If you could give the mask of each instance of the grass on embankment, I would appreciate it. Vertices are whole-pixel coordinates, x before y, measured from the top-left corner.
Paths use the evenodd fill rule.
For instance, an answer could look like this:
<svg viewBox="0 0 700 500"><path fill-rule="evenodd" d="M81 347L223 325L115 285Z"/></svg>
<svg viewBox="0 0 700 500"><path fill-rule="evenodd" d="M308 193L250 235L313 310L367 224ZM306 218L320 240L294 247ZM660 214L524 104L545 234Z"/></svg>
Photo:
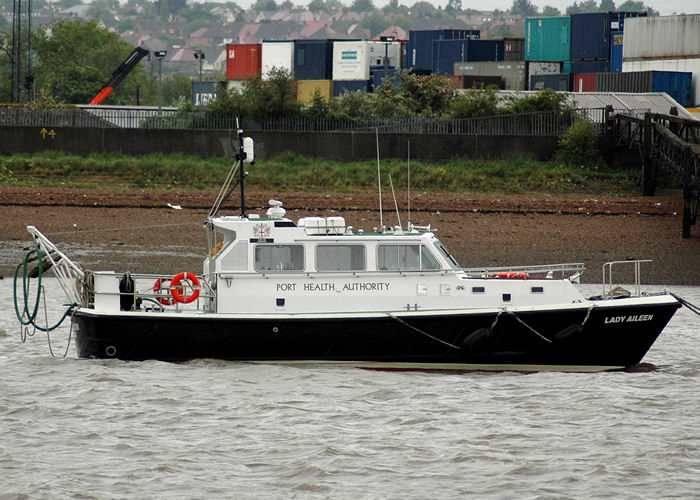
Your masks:
<svg viewBox="0 0 700 500"><path fill-rule="evenodd" d="M0 157L0 185L126 189L131 188L175 189L218 189L232 165L232 158L202 158L180 155L152 155L137 157L109 154L94 154L86 157L53 152L37 154L22 154ZM438 163L412 161L410 165L411 189L450 192L485 192L518 193L524 192L629 194L638 190L639 171L610 168L601 165L584 167L565 165L554 161L542 162L524 158L514 158L505 160L455 160ZM260 161L248 167L247 185L253 188L308 192L370 191L377 188L377 161L342 163L284 154L274 158ZM380 162L383 182L388 184L389 173L396 189L406 187L407 164L401 160L384 160Z"/></svg>

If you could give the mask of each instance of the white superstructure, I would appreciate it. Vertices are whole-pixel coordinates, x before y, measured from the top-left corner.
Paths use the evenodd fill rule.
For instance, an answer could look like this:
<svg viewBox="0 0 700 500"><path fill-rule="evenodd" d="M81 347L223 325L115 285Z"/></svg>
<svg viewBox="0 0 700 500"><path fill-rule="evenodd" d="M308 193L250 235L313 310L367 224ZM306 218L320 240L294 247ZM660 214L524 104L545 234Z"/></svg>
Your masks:
<svg viewBox="0 0 700 500"><path fill-rule="evenodd" d="M579 302L584 299L569 280L525 277L525 273L513 273L514 279L502 279L500 274L487 273L475 278L464 271L431 231L404 231L398 228L374 234L353 231L341 217L304 217L296 223L285 217L279 202L272 202L267 218L227 216L208 219L207 228L218 236L212 254L205 259L203 276L215 292L210 305L211 310L220 313L298 313L302 314L327 312L350 313L382 311L441 311L500 307L512 305L525 306Z"/></svg>

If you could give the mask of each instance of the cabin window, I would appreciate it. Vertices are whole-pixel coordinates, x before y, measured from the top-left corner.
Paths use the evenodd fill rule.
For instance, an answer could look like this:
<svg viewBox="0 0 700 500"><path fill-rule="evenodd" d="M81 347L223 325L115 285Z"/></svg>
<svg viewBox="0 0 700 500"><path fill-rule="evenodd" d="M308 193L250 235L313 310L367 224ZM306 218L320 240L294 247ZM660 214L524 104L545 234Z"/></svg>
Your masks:
<svg viewBox="0 0 700 500"><path fill-rule="evenodd" d="M479 286L474 286L476 287L472 287L472 293L485 293L485 287Z"/></svg>
<svg viewBox="0 0 700 500"><path fill-rule="evenodd" d="M542 293L544 292L543 287L539 286L533 286L535 287L531 287L531 293Z"/></svg>
<svg viewBox="0 0 700 500"><path fill-rule="evenodd" d="M450 267L454 269L460 269L460 265L458 263L453 257L444 245L436 238L434 241L435 246L439 251L443 255L447 261Z"/></svg>
<svg viewBox="0 0 700 500"><path fill-rule="evenodd" d="M365 270L365 249L364 245L353 244L355 245L317 245L316 250L316 268L320 271L360 271Z"/></svg>
<svg viewBox="0 0 700 500"><path fill-rule="evenodd" d="M440 269L440 265L437 260L424 245L412 244L380 244L377 248L377 269L382 270L407 271L408 270L433 270Z"/></svg>
<svg viewBox="0 0 700 500"><path fill-rule="evenodd" d="M264 244L258 244L255 248L255 270L264 272L275 271L303 271L304 267L304 249L303 245L286 245Z"/></svg>

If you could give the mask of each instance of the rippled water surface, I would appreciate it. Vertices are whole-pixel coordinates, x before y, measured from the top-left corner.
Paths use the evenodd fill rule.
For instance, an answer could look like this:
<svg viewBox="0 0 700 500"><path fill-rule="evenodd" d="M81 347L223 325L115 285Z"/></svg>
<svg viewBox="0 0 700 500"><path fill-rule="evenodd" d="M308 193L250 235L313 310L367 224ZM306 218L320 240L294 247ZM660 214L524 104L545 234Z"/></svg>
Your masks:
<svg viewBox="0 0 700 500"><path fill-rule="evenodd" d="M72 344L65 360L50 356L45 334L38 334L22 344L12 308L11 279L0 282L0 497L7 498L463 498L469 496L480 498L697 498L700 491L700 317L682 308L643 361L656 365L653 371L630 373L398 373L339 368L303 368L210 361L184 363L77 360ZM64 300L55 280L48 280L49 316L58 316ZM51 334L53 352L59 355L65 350L68 327ZM700 305L700 287L670 287L677 294Z"/></svg>

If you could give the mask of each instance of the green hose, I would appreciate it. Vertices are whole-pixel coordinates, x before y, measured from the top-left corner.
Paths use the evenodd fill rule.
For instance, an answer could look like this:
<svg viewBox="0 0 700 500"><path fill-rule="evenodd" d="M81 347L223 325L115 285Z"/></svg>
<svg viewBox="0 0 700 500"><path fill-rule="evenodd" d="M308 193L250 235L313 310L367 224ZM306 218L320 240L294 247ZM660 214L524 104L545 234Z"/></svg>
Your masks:
<svg viewBox="0 0 700 500"><path fill-rule="evenodd" d="M19 322L24 326L32 325L37 329L41 331L49 332L59 327L65 319L78 304L71 304L57 323L49 327L42 327L36 323L36 319L38 312L41 298L43 274L42 257L41 250L37 247L26 254L24 261L17 266L14 275L14 306L16 315ZM38 281L35 301L33 307L29 307L30 283L30 279L27 275L27 268L30 258L35 252L38 258ZM20 269L22 269L23 310L20 314L20 309L18 303L17 282ZM31 308L33 310L30 314Z"/></svg>

